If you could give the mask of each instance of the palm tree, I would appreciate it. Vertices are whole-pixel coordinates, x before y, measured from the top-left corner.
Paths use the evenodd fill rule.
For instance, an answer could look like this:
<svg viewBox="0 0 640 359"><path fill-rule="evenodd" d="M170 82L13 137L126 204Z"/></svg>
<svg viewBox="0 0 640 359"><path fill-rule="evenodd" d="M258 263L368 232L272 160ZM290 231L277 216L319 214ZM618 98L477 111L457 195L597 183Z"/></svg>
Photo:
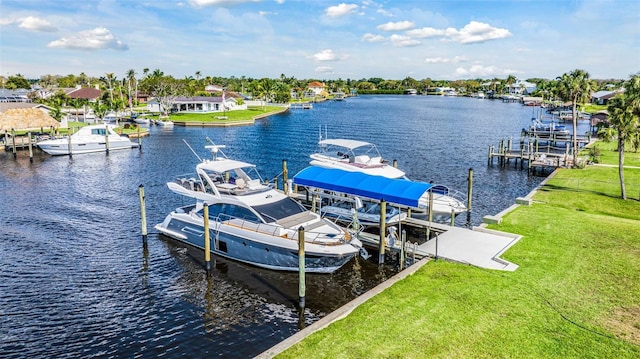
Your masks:
<svg viewBox="0 0 640 359"><path fill-rule="evenodd" d="M577 165L576 159L578 146L577 137L577 104L587 102L594 86L593 81L589 79L589 74L583 70L577 69L561 76L557 85L558 94L563 101L572 101L572 107L573 139L573 167Z"/></svg>
<svg viewBox="0 0 640 359"><path fill-rule="evenodd" d="M632 106L630 104L631 100L625 94L611 99L608 106L609 118L611 125L615 130L617 136L619 159L619 176L621 188L621 193L622 199L626 199L626 193L624 179L624 156L625 144L631 135L638 131L638 117L634 113Z"/></svg>
<svg viewBox="0 0 640 359"><path fill-rule="evenodd" d="M133 107L132 87L135 88L135 98L137 98L137 84L136 73L134 69L129 69L126 74L126 78L128 94L130 112L133 113L133 110L132 105Z"/></svg>

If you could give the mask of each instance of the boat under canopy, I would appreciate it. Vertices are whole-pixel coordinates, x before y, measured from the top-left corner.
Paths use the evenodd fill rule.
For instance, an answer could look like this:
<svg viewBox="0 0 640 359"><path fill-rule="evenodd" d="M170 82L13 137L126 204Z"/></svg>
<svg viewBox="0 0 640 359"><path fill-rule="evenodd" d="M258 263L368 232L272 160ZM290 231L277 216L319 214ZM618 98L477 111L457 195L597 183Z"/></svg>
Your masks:
<svg viewBox="0 0 640 359"><path fill-rule="evenodd" d="M366 174L359 172L355 172L311 166L301 171L293 177L293 183L301 186L318 188L376 200L383 200L396 204L417 208L423 206L424 197L433 186L432 184L412 181L404 179L393 179L380 176L375 176Z"/></svg>

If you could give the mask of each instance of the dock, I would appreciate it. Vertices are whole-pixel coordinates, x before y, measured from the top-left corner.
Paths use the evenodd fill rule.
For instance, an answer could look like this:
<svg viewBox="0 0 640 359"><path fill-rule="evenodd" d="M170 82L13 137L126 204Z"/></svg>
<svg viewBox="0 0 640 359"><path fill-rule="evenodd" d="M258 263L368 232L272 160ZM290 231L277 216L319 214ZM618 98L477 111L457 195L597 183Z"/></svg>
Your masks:
<svg viewBox="0 0 640 359"><path fill-rule="evenodd" d="M491 144L488 150L488 164L493 165L494 159L497 159L499 165L504 167L509 165L510 161L513 160L517 168L520 162L520 169L526 169L534 172L538 169L554 168L564 168L573 167L573 135L545 135L547 136L535 135L523 131L519 143L514 145L512 140L502 140L497 148ZM576 136L579 150L584 147L594 140L590 136Z"/></svg>
<svg viewBox="0 0 640 359"><path fill-rule="evenodd" d="M311 109L313 108L313 104L309 102L304 102L306 103L291 103L289 106L290 109Z"/></svg>

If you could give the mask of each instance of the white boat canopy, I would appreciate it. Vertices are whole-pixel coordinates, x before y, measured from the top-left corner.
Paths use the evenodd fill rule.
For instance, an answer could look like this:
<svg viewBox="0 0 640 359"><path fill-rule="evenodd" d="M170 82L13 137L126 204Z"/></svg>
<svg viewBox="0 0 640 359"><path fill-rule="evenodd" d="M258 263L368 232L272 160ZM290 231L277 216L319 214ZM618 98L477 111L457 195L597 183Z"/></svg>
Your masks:
<svg viewBox="0 0 640 359"><path fill-rule="evenodd" d="M319 145L331 145L343 147L347 148L351 150L355 148L357 148L365 146L372 146L372 144L367 142L355 140L345 139L325 139L327 140L323 140L319 141Z"/></svg>
<svg viewBox="0 0 640 359"><path fill-rule="evenodd" d="M216 160L209 160L199 164L197 167L205 170L217 172L222 173L232 170L242 168L253 168L257 166L244 162L223 158Z"/></svg>

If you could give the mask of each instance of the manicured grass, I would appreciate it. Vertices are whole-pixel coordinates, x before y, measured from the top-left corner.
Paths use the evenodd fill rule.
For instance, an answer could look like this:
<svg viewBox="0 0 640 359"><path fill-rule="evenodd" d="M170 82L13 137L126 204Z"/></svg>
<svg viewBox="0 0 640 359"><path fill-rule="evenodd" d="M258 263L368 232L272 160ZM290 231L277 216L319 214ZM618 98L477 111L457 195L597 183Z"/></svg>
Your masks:
<svg viewBox="0 0 640 359"><path fill-rule="evenodd" d="M596 146L601 150L600 163L607 164L618 165L618 158L619 154L617 150L617 141L609 142L605 142L599 141L593 145ZM625 148L625 157L624 166L635 166L640 167L640 151L637 152L631 151L629 144ZM584 151L583 154L587 154Z"/></svg>
<svg viewBox="0 0 640 359"><path fill-rule="evenodd" d="M201 114L199 113L176 113L170 115L170 120L177 122L188 122L221 123L252 121L255 117L276 113L283 110L283 107L277 106L266 106L266 108L260 107L250 108L246 110L242 110L221 112Z"/></svg>
<svg viewBox="0 0 640 359"><path fill-rule="evenodd" d="M347 317L312 335L278 356L278 358L418 358L431 357L456 358L640 358L640 231L640 201L616 199L612 187L595 184L588 191L566 188L562 181L579 176L590 181L617 176L617 168L589 167L584 170L563 170L535 195L533 206L521 206L505 216L502 224L490 228L523 235L522 239L505 253L504 258L521 266L514 272L493 271L444 261L432 261L418 271L357 308ZM640 178L640 169L629 171L629 177Z"/></svg>

